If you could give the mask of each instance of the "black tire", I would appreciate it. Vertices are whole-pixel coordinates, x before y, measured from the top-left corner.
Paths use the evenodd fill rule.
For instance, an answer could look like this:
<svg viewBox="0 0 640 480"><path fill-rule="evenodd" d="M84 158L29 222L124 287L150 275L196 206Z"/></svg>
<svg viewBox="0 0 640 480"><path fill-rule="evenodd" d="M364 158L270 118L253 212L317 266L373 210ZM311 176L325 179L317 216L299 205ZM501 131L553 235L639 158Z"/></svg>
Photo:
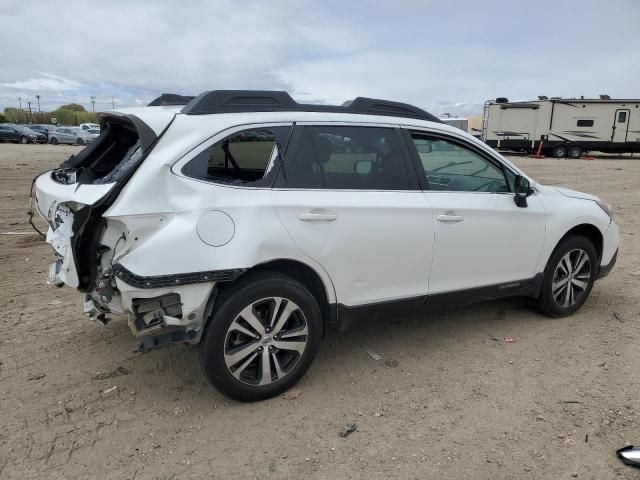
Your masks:
<svg viewBox="0 0 640 480"><path fill-rule="evenodd" d="M552 156L555 158L565 158L567 155L568 148L564 145L558 145L552 149Z"/></svg>
<svg viewBox="0 0 640 480"><path fill-rule="evenodd" d="M589 296L598 272L597 253L593 243L584 236L574 235L566 238L556 247L548 262L544 272L541 294L537 302L542 312L551 317L562 317L571 315L583 305ZM570 258L576 258L578 251L582 251L588 256L589 274L588 281L583 281L586 265L572 275L568 275L571 281L567 289L573 288L576 293L571 297L576 302L566 306L562 304L566 297L566 289L559 288L554 291L554 282L562 283L563 280L560 263L569 253ZM578 282L587 284L585 288L572 287L571 282ZM582 276L578 275L582 272Z"/></svg>
<svg viewBox="0 0 640 480"><path fill-rule="evenodd" d="M223 291L215 301L216 306L209 320L199 346L200 362L205 374L213 385L222 393L234 399L245 402L258 401L276 396L284 392L297 382L307 371L317 353L322 335L322 318L317 301L301 283L289 277L276 272L258 271L242 277ZM228 367L225 360L225 354L230 355L227 344L231 343L233 332L231 327L244 309L272 297L279 297L289 300L299 307L295 315L302 315L307 327L308 332L305 337L306 345L303 352L297 356L285 374L280 379L271 361L267 362L270 366L270 383L263 385L249 384L235 377L230 370L235 366ZM265 345L264 340L271 337L268 333L261 337L257 334L255 339L245 335L246 342L235 349ZM245 371L253 371L262 378L261 372L263 355L270 355L260 346L255 366L249 365ZM282 353L288 355L289 351L276 348L274 355ZM274 328L274 344L278 337ZM238 364L249 358L247 354Z"/></svg>
<svg viewBox="0 0 640 480"><path fill-rule="evenodd" d="M24 145L29 143L29 139L25 136L21 136L19 140L20 143Z"/></svg>
<svg viewBox="0 0 640 480"><path fill-rule="evenodd" d="M53 137L50 139L50 143L53 145L57 145L58 143L58 141L56 137Z"/></svg>
<svg viewBox="0 0 640 480"><path fill-rule="evenodd" d="M569 147L568 151L567 152L567 156L568 158L577 159L581 158L583 151L583 150L580 146L576 145Z"/></svg>
<svg viewBox="0 0 640 480"><path fill-rule="evenodd" d="M85 143L83 139L81 138L77 138L76 143L78 145L84 145Z"/></svg>

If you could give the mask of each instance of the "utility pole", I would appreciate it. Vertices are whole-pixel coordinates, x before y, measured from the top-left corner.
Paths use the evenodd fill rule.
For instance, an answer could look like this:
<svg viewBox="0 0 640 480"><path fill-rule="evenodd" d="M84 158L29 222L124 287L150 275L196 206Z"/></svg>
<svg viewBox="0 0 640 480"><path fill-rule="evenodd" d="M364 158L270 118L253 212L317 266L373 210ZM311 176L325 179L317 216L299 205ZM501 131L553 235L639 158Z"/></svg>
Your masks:
<svg viewBox="0 0 640 480"><path fill-rule="evenodd" d="M28 103L29 117L30 121L33 121L31 105L31 103L29 100Z"/></svg>
<svg viewBox="0 0 640 480"><path fill-rule="evenodd" d="M115 109L115 104L114 97L112 97L112 109L116 110Z"/></svg>
<svg viewBox="0 0 640 480"><path fill-rule="evenodd" d="M41 112L40 105L40 95L38 94L37 93L36 98L37 98L38 110L39 114Z"/></svg>
<svg viewBox="0 0 640 480"><path fill-rule="evenodd" d="M91 101L92 105L92 111L95 112L95 101L96 97L94 96L90 96Z"/></svg>
<svg viewBox="0 0 640 480"><path fill-rule="evenodd" d="M22 109L21 97L18 97L19 103L19 107L21 111Z"/></svg>

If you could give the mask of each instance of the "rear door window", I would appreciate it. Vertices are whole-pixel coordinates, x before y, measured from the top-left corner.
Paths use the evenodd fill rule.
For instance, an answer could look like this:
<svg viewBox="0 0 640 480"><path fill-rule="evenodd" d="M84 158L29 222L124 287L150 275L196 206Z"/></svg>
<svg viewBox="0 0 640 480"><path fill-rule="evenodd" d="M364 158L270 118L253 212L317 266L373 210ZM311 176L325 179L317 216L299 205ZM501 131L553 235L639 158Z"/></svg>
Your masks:
<svg viewBox="0 0 640 480"><path fill-rule="evenodd" d="M239 185L263 186L271 183L268 179L275 166L286 143L290 130L289 126L278 126L249 129L234 133L202 151L186 164L181 170L184 175L197 179L220 183Z"/></svg>
<svg viewBox="0 0 640 480"><path fill-rule="evenodd" d="M404 155L400 145L396 131L392 128L356 126L309 126L298 128L286 157L284 171L285 187L296 188L354 189L361 190L405 190L410 189L405 168Z"/></svg>

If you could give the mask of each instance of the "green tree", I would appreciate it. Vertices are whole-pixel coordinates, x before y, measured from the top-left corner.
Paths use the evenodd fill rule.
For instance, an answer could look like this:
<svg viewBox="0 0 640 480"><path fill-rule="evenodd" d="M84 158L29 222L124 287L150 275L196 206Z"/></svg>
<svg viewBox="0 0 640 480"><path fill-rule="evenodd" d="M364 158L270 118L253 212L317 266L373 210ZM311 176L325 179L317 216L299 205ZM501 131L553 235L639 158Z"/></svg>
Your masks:
<svg viewBox="0 0 640 480"><path fill-rule="evenodd" d="M70 104L63 105L58 109L62 109L77 112L86 112L86 110L82 105L74 103L70 103Z"/></svg>
<svg viewBox="0 0 640 480"><path fill-rule="evenodd" d="M6 117L7 121L11 123L26 123L28 118L28 114L24 111L17 108L9 107L4 109L4 117Z"/></svg>
<svg viewBox="0 0 640 480"><path fill-rule="evenodd" d="M7 123L8 121L6 117L2 114L0 114L0 123Z"/></svg>

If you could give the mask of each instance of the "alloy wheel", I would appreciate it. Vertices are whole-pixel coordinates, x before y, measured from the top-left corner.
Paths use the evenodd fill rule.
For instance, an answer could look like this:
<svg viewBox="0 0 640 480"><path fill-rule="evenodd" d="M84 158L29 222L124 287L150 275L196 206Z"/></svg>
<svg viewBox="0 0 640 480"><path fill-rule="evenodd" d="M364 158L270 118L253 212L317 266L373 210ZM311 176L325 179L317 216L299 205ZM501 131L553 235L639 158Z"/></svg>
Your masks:
<svg viewBox="0 0 640 480"><path fill-rule="evenodd" d="M573 249L563 256L555 269L552 284L552 295L557 305L566 308L574 306L581 301L590 284L592 275L592 270L589 255L582 249Z"/></svg>
<svg viewBox="0 0 640 480"><path fill-rule="evenodd" d="M229 371L238 381L250 385L268 385L283 378L292 371L299 361L307 346L308 326L303 312L293 301L280 297L272 297L259 300L245 307L230 324L225 337L224 350L224 361Z"/></svg>

